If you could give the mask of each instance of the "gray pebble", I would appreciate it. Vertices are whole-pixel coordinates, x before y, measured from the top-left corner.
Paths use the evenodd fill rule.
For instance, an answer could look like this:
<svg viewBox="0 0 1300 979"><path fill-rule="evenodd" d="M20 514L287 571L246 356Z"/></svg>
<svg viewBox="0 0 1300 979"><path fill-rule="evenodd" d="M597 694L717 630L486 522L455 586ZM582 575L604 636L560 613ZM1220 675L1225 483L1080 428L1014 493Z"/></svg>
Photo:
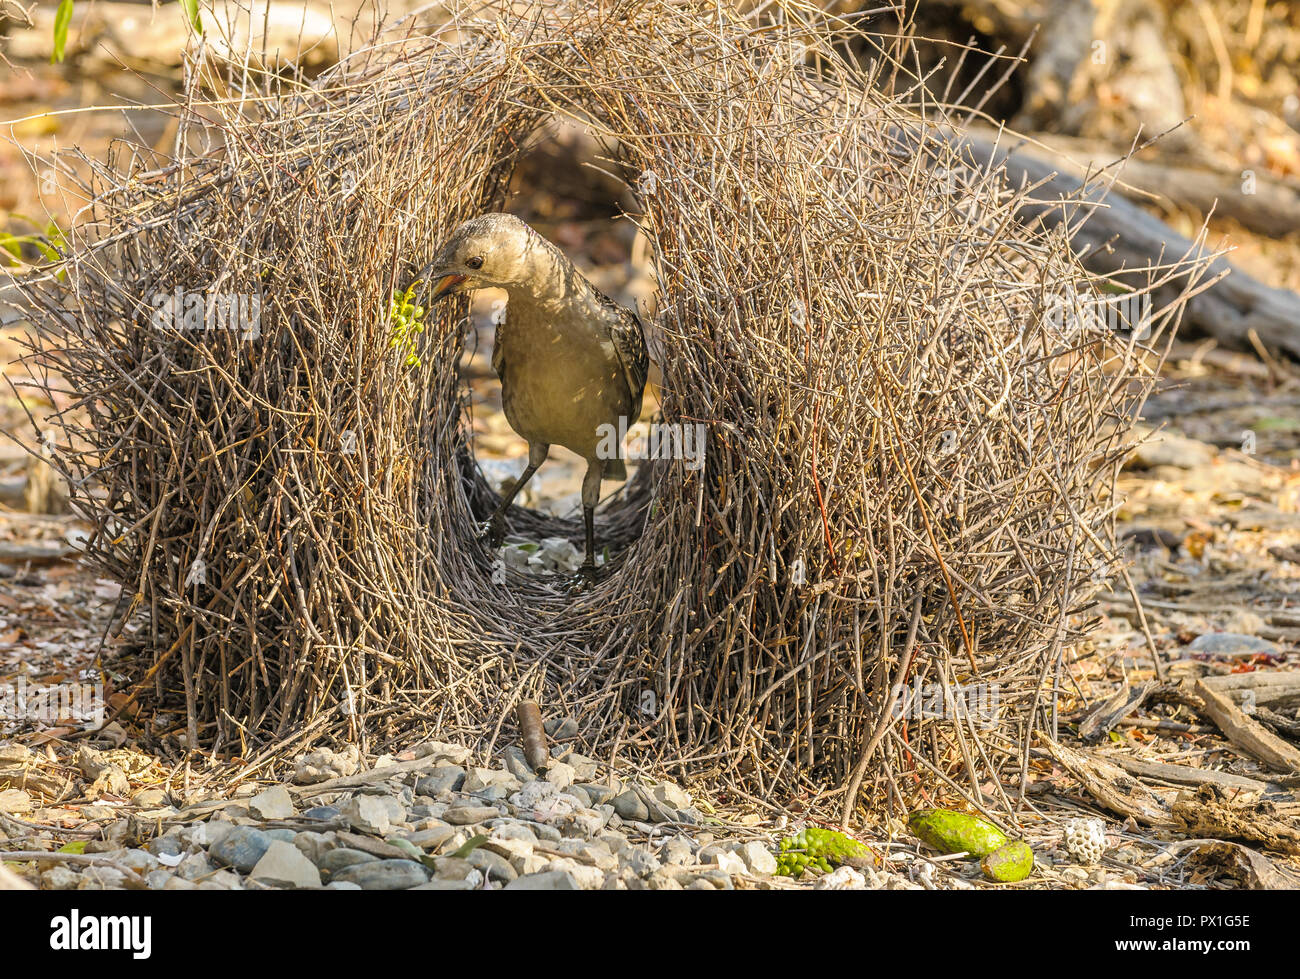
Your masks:
<svg viewBox="0 0 1300 979"><path fill-rule="evenodd" d="M666 807L676 810L687 808L692 804L691 798L687 793L674 783L670 782L664 782L655 786L652 791L653 798Z"/></svg>
<svg viewBox="0 0 1300 979"><path fill-rule="evenodd" d="M235 824L215 818L189 827L187 835L188 843L203 847L210 847L224 840L235 828Z"/></svg>
<svg viewBox="0 0 1300 979"><path fill-rule="evenodd" d="M481 873L469 860L456 857L445 857L437 860L434 876L440 879L452 879L457 880L470 878L473 873Z"/></svg>
<svg viewBox="0 0 1300 979"><path fill-rule="evenodd" d="M161 836L148 841L143 848L153 856L175 856L181 854L185 849L180 839L174 836Z"/></svg>
<svg viewBox="0 0 1300 979"><path fill-rule="evenodd" d="M287 819L296 814L291 796L285 787L280 784L269 788L252 797L248 803L250 815L264 820Z"/></svg>
<svg viewBox="0 0 1300 979"><path fill-rule="evenodd" d="M454 825L470 825L499 817L501 813L495 807L469 806L453 806L446 811L442 817L447 823Z"/></svg>
<svg viewBox="0 0 1300 979"><path fill-rule="evenodd" d="M333 877L333 881L343 881L355 883L364 890L391 890L412 888L429 880L430 873L422 864L409 860L379 860L371 862L358 863L338 871Z"/></svg>
<svg viewBox="0 0 1300 979"><path fill-rule="evenodd" d="M78 889L81 876L64 866L55 866L43 872L40 877L42 890L69 890Z"/></svg>
<svg viewBox="0 0 1300 979"><path fill-rule="evenodd" d="M521 876L505 885L505 889L526 890L580 890L578 883L567 871L554 870L535 873Z"/></svg>
<svg viewBox="0 0 1300 979"><path fill-rule="evenodd" d="M468 859L469 864L481 871L488 880L507 882L515 879L518 875L507 859L498 854L484 848L480 847L472 851Z"/></svg>
<svg viewBox="0 0 1300 979"><path fill-rule="evenodd" d="M421 778L416 785L417 792L422 796L436 799L460 789L466 779L463 770L457 775L431 775Z"/></svg>
<svg viewBox="0 0 1300 979"><path fill-rule="evenodd" d="M686 866L695 862L693 845L688 838L679 835L668 840L661 852L662 859L668 864L678 866Z"/></svg>
<svg viewBox="0 0 1300 979"><path fill-rule="evenodd" d="M653 855L644 849L631 849L620 855L624 868L629 869L639 877L645 878L661 868L660 861Z"/></svg>
<svg viewBox="0 0 1300 979"><path fill-rule="evenodd" d="M338 846L337 839L333 833L322 833L311 831L304 831L296 833L292 841L297 848L312 862L319 865L321 858L328 852Z"/></svg>
<svg viewBox="0 0 1300 979"><path fill-rule="evenodd" d="M340 847L325 852L316 863L321 870L331 873L335 873L351 866L363 863L376 862L379 858L359 850L344 847Z"/></svg>
<svg viewBox="0 0 1300 979"><path fill-rule="evenodd" d="M144 809L157 809L169 805L169 797L167 791L158 787L151 786L140 789L131 796L132 804Z"/></svg>
<svg viewBox="0 0 1300 979"><path fill-rule="evenodd" d="M536 777L536 773L528 763L522 750L515 746L509 746L504 753L504 763L506 768L511 774L522 782L533 781Z"/></svg>
<svg viewBox="0 0 1300 979"><path fill-rule="evenodd" d="M576 780L583 782L593 781L598 775L600 763L593 759L575 752L571 752L563 756L562 760L574 768Z"/></svg>
<svg viewBox="0 0 1300 979"><path fill-rule="evenodd" d="M341 816L358 832L383 836L389 831L391 820L389 807L382 798L371 795L358 795L347 800L341 808Z"/></svg>
<svg viewBox="0 0 1300 979"><path fill-rule="evenodd" d="M155 890L164 889L166 883L174 875L168 870L161 868L150 872L145 877L146 883L150 890Z"/></svg>
<svg viewBox="0 0 1300 979"><path fill-rule="evenodd" d="M570 787L570 790L574 788L581 789L589 800L589 805L593 807L610 802L616 794L613 788L607 785L595 783L581 783Z"/></svg>
<svg viewBox="0 0 1300 979"><path fill-rule="evenodd" d="M577 736L579 729L577 722L573 718L565 717L563 718L551 718L544 723L544 730L551 737L557 740L566 740Z"/></svg>
<svg viewBox="0 0 1300 979"><path fill-rule="evenodd" d="M628 789L613 799L613 804L615 811L621 819L645 821L649 818L649 811L645 802L634 789Z"/></svg>
<svg viewBox="0 0 1300 979"><path fill-rule="evenodd" d="M154 855L143 849L131 849L126 851L118 858L118 862L139 874L144 875L160 867L160 861Z"/></svg>
<svg viewBox="0 0 1300 979"><path fill-rule="evenodd" d="M249 873L273 842L273 838L262 831L252 827L240 826L230 831L225 837L209 849L209 854L220 863L230 866L242 873Z"/></svg>
<svg viewBox="0 0 1300 979"><path fill-rule="evenodd" d="M198 853L186 856L174 870L176 875L187 880L196 881L211 874L216 869L204 854Z"/></svg>
<svg viewBox="0 0 1300 979"><path fill-rule="evenodd" d="M1260 654L1276 654L1278 650L1274 643L1260 637L1228 632L1201 634L1189 644L1188 649L1195 652L1215 655L1236 656L1244 656Z"/></svg>
<svg viewBox="0 0 1300 979"><path fill-rule="evenodd" d="M406 839L415 846L423 850L436 850L458 832L449 825L442 824L413 832L407 835Z"/></svg>
<svg viewBox="0 0 1300 979"><path fill-rule="evenodd" d="M293 843L276 839L251 872L250 877L263 883L279 887L319 887L321 883L320 871Z"/></svg>
<svg viewBox="0 0 1300 979"><path fill-rule="evenodd" d="M530 821L526 824L534 833L538 840L549 842L559 842L563 837L562 833L555 827L549 824Z"/></svg>

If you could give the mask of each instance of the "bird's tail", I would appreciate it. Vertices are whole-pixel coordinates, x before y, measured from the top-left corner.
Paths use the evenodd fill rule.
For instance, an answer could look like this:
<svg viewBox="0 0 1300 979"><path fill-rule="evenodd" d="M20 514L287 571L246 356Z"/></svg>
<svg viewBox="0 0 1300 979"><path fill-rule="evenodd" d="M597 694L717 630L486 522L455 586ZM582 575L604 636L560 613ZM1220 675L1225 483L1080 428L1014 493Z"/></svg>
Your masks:
<svg viewBox="0 0 1300 979"><path fill-rule="evenodd" d="M622 458L616 458L605 461L604 479L624 481L628 478L625 462Z"/></svg>

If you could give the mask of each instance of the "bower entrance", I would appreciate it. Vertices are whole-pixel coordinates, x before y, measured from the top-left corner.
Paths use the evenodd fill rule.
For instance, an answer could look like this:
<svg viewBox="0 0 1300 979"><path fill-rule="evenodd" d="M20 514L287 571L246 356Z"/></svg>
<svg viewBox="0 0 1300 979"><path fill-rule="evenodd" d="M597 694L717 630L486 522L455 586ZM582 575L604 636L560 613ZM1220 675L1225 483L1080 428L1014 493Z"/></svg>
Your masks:
<svg viewBox="0 0 1300 979"><path fill-rule="evenodd" d="M636 201L627 183L610 172L619 166L608 148L600 146L585 126L552 118L541 125L515 163L504 198L491 206L516 214L546 238L556 242L598 288L651 324L656 292L648 242L630 214ZM506 569L523 573L531 580L510 584L549 598L567 586L582 557L583 537L579 491L587 462L562 446L552 446L548 459L516 499L509 515L513 533L497 556L496 582L506 584ZM469 299L461 374L465 383L473 459L491 489L500 495L509 491L527 464L527 443L510 428L501 408L501 383L490 363L497 325L509 316L505 291L489 289L477 292ZM649 425L657 408L658 368L652 368L639 421L629 426L628 482L605 481L597 517L598 562L610 570L622 565L622 554L643 524L650 483L635 483L646 453ZM482 510L485 494L474 493L475 514L489 515Z"/></svg>
<svg viewBox="0 0 1300 979"><path fill-rule="evenodd" d="M1034 730L1050 725L1063 652L1078 636L1078 614L1111 571L1111 484L1132 418L1152 380L1144 344L1070 312L1091 303L1099 290L1059 234L1022 229L1012 218L1021 198L994 173L971 166L940 109L921 116L902 60L859 29L781 0L751 14L722 5L646 2L502 6L488 22L465 9L441 38L387 38L306 87L267 91L183 117L182 136L221 150L172 161L117 160L76 243L66 294L52 282L42 301L56 341L44 353L95 410L59 441L88 448L61 460L85 509L101 519L89 557L130 589L148 620L141 666L163 701L185 710L189 742L265 765L321 740L355 740L372 747L440 736L490 753L514 736L512 708L523 697L577 721L581 748L732 784L752 798L840 803L859 779L872 806L964 795L976 805L1010 809ZM550 596L524 577L499 585L477 528L496 498L474 466L461 394L459 311L426 336L419 370L392 354L389 300L460 220L500 205L514 162L553 115L590 120L633 175L660 285L664 422L705 426L704 467L644 466L626 502L603 515L602 535L624 549L617 573L577 598ZM150 299L160 287L253 292L265 299L256 335L150 326ZM533 537L570 531L550 518L516 509L512 528ZM940 691L935 711L899 700L912 683ZM971 690L988 692L986 713L946 707ZM852 41L878 53L875 62L845 61ZM1179 302L1154 313L1154 335L1178 313Z"/></svg>

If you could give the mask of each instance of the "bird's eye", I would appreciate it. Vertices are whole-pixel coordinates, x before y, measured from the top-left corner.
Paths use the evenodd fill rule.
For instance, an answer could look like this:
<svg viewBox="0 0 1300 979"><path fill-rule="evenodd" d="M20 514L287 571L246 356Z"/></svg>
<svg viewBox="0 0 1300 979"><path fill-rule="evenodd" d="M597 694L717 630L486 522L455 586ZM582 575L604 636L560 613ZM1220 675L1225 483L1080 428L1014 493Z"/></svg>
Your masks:
<svg viewBox="0 0 1300 979"><path fill-rule="evenodd" d="M480 256L475 256L467 259L466 264L468 268L476 270L482 267L484 259Z"/></svg>

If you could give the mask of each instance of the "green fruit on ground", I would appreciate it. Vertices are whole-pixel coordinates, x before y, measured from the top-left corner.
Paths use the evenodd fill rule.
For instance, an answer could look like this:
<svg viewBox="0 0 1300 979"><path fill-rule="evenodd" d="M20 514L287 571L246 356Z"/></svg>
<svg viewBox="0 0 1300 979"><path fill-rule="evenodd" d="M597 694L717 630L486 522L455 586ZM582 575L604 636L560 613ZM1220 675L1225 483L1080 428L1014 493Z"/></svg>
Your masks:
<svg viewBox="0 0 1300 979"><path fill-rule="evenodd" d="M981 868L988 879L1000 882L1017 882L1028 877L1034 866L1033 852L1029 845L1023 841L1013 841L985 856L981 862Z"/></svg>
<svg viewBox="0 0 1300 979"><path fill-rule="evenodd" d="M939 809L917 810L910 815L908 821L910 831L924 842L944 853L968 852L973 856L981 858L1007 844L1008 840L1005 834L991 823L979 817L951 810Z"/></svg>
<svg viewBox="0 0 1300 979"><path fill-rule="evenodd" d="M828 873L836 866L852 858L867 858L871 853L866 846L842 833L818 827L809 827L799 833L778 841L777 874L798 878L811 866Z"/></svg>

